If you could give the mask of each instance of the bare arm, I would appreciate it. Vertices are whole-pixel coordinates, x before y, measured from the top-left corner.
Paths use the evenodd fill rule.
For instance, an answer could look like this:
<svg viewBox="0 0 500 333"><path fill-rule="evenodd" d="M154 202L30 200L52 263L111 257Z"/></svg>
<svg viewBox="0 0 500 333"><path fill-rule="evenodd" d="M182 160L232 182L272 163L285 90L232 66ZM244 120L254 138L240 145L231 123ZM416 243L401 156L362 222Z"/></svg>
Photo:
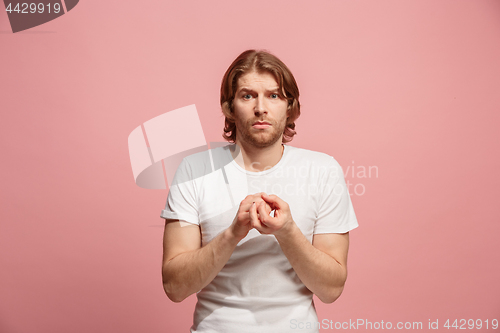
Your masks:
<svg viewBox="0 0 500 333"><path fill-rule="evenodd" d="M306 238L292 219L288 204L276 196L264 194L263 199L270 204L272 208L276 209L274 218L259 211L263 207L252 207L250 213L252 224L259 232L267 234L274 234L287 258L300 279L308 289L316 295L323 303L332 303L341 295L347 276L347 258L349 239L349 234L320 234L314 235L312 245Z"/></svg>
<svg viewBox="0 0 500 333"><path fill-rule="evenodd" d="M251 228L249 210L252 205L253 201L262 202L260 194L248 196L241 202L236 216L231 226L223 231L205 246L201 247L201 232L199 226L182 221L174 220L166 220L163 245L163 258L162 267L163 287L168 297L175 302L180 302L190 295L202 289L212 281L228 261L239 241L245 237ZM269 205L264 205L262 209L268 214L271 210Z"/></svg>
<svg viewBox="0 0 500 333"><path fill-rule="evenodd" d="M278 241L283 251L300 279L308 289L316 295L323 303L333 303L342 293L347 276L347 252L349 240L349 233L341 234L318 234L313 236L313 244L309 243L298 227L294 223L294 227L288 233L277 236Z"/></svg>
<svg viewBox="0 0 500 333"><path fill-rule="evenodd" d="M170 220L166 221L164 236L164 249L162 270L163 284L164 289L168 297L175 302L180 302L190 295L199 291L211 282L229 259L239 240L231 235L229 228L221 233L209 243L205 246L201 247L201 234L199 226L180 221Z"/></svg>

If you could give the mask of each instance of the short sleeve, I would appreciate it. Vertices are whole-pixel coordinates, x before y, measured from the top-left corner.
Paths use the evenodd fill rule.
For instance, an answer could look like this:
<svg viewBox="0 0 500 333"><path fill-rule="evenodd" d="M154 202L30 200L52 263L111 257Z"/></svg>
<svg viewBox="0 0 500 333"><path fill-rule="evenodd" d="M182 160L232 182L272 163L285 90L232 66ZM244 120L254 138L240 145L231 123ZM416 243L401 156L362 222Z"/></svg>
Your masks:
<svg viewBox="0 0 500 333"><path fill-rule="evenodd" d="M321 180L321 189L318 206L317 217L314 229L314 234L331 233L345 233L357 227L358 224L345 180L342 168L338 162L332 157Z"/></svg>
<svg viewBox="0 0 500 333"><path fill-rule="evenodd" d="M161 217L167 219L175 219L199 225L199 216L197 207L195 179L193 179L191 169L189 163L184 159L178 167L171 185L167 199L165 209L161 211Z"/></svg>

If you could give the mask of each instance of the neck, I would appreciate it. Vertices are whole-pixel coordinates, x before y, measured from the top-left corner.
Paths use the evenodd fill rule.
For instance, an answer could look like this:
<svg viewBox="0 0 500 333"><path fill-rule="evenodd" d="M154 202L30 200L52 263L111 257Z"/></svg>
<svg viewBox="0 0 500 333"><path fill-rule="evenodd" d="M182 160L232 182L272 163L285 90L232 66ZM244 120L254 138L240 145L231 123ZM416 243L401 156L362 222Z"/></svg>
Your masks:
<svg viewBox="0 0 500 333"><path fill-rule="evenodd" d="M231 151L234 160L242 167L246 170L256 172L263 171L271 168L280 161L284 151L284 148L280 139L274 144L268 147L261 148L249 145L237 140L236 142L235 149Z"/></svg>

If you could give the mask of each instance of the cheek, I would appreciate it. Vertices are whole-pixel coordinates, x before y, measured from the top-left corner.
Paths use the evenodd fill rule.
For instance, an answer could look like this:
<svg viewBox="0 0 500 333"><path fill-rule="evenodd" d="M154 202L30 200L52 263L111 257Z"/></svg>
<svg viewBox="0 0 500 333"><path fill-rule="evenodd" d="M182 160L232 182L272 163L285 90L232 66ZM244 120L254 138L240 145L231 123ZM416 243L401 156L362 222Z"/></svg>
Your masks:
<svg viewBox="0 0 500 333"><path fill-rule="evenodd" d="M252 117L254 114L254 107L249 103L238 103L240 104L235 105L233 109L235 114L237 114L237 116L245 118Z"/></svg>
<svg viewBox="0 0 500 333"><path fill-rule="evenodd" d="M234 110L239 112L243 112L248 108L247 104L249 103L243 103L242 101L238 100L234 100L233 103L233 108Z"/></svg>
<svg viewBox="0 0 500 333"><path fill-rule="evenodd" d="M284 104L280 106L280 111L279 113L283 116L280 118L284 119L287 119L289 115L290 109L289 111L288 104L285 102Z"/></svg>
<svg viewBox="0 0 500 333"><path fill-rule="evenodd" d="M236 123L241 124L245 124L248 120L249 117L247 115L245 111L240 108L235 107L234 109L233 107L233 117Z"/></svg>

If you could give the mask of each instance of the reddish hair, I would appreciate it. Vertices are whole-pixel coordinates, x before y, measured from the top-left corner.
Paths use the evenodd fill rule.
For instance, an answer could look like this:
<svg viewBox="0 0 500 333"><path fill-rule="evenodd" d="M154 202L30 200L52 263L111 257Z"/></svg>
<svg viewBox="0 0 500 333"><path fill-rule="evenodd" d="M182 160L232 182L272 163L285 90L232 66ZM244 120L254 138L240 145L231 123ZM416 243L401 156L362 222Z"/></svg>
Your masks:
<svg viewBox="0 0 500 333"><path fill-rule="evenodd" d="M295 128L295 121L300 115L299 90L296 82L291 72L285 64L275 56L266 51L256 50L247 50L238 56L233 62L227 70L222 80L220 100L222 111L225 117L225 122L223 138L230 142L236 142L236 127L234 117L233 102L237 88L238 79L243 75L250 72L255 71L259 73L267 72L273 75L279 86L281 92L288 102L288 116L283 134L282 143L290 142L296 133Z"/></svg>

